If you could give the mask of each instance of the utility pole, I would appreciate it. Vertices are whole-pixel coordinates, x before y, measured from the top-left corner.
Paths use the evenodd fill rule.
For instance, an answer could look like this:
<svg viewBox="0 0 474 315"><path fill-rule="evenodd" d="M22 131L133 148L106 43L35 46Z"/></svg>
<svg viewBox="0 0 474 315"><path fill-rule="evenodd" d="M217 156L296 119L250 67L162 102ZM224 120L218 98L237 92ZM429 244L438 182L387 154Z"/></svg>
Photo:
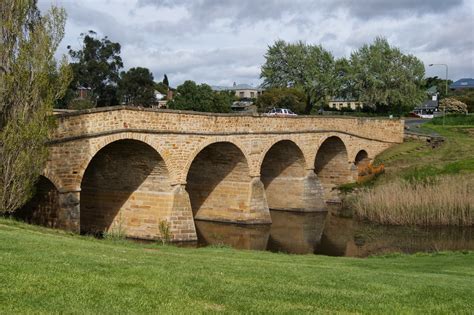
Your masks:
<svg viewBox="0 0 474 315"><path fill-rule="evenodd" d="M432 66L445 66L446 70L445 85L445 97L447 97L448 93L448 65L446 64L429 64L430 68ZM443 109L443 127L445 124L445 118L446 114L445 109L446 106L444 106Z"/></svg>

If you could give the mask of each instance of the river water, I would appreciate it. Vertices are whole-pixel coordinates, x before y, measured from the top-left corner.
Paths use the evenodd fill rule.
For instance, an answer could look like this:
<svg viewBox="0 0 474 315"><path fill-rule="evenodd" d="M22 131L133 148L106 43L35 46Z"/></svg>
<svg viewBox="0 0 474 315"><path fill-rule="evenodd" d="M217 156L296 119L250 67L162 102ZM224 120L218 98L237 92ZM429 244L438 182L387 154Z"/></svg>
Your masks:
<svg viewBox="0 0 474 315"><path fill-rule="evenodd" d="M275 210L271 210L272 225L242 225L195 220L198 237L198 246L219 245L227 245L238 249L263 250L296 254L317 254L337 256L365 257L378 254L426 252L449 250L474 250L474 243L473 239L474 227L434 227L428 228L400 226L384 226L367 223L333 214L332 209L328 213L305 213Z"/></svg>

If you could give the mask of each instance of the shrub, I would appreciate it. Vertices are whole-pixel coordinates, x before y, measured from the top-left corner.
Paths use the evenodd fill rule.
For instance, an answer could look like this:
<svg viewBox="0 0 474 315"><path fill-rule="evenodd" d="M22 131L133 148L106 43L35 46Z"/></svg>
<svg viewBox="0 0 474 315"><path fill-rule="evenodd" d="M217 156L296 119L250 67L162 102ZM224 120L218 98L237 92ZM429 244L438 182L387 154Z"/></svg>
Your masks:
<svg viewBox="0 0 474 315"><path fill-rule="evenodd" d="M103 232L103 235L104 239L115 240L122 240L126 238L126 231L123 225L123 220L121 214L117 222L115 220L111 228L106 231Z"/></svg>
<svg viewBox="0 0 474 315"><path fill-rule="evenodd" d="M160 220L159 224L159 228L161 239L162 244L166 244L170 243L171 237L170 224L166 219L164 220Z"/></svg>
<svg viewBox="0 0 474 315"><path fill-rule="evenodd" d="M474 126L474 114L464 115L466 114L451 114L446 116L445 115L444 124L447 125L458 125L463 126L470 125ZM443 117L436 117L432 119L430 123L434 125L443 125Z"/></svg>

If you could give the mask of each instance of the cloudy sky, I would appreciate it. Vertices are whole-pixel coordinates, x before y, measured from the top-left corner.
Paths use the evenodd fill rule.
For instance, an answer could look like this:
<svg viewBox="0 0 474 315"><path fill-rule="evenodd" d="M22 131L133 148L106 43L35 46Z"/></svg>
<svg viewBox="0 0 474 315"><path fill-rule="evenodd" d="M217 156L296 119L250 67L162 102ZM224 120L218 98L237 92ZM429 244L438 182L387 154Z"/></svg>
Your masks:
<svg viewBox="0 0 474 315"><path fill-rule="evenodd" d="M456 80L463 77L474 77L474 0L266 0L39 0L40 10L46 10L52 4L64 7L68 14L65 37L60 48L60 53L66 53L66 45L81 48L80 33L93 30L122 45L122 56L126 69L137 66L148 67L153 73L157 82L167 73L171 85L176 86L188 79L213 85L230 85L234 82L240 83L259 84L260 67L263 63L267 46L279 39L290 41L302 40L312 44L320 44L338 57L347 56L354 50L378 36L385 36L392 45L400 47L403 52L417 55L425 64L428 76L445 76L444 67L427 67L431 63L447 63L449 67L449 78Z"/></svg>

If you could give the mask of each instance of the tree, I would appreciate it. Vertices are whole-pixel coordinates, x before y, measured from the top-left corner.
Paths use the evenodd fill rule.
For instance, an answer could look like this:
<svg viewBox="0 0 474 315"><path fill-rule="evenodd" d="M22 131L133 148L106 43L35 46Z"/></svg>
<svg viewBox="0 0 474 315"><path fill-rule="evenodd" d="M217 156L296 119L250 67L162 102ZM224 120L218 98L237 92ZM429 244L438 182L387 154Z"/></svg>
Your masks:
<svg viewBox="0 0 474 315"><path fill-rule="evenodd" d="M440 101L439 106L442 110L444 110L449 113L460 113L464 114L468 113L468 106L464 103L456 99L452 98L445 98Z"/></svg>
<svg viewBox="0 0 474 315"><path fill-rule="evenodd" d="M359 96L359 100L363 102L370 107L379 109L383 107L400 114L404 111L408 111L412 109L422 101L425 96L425 92L422 88L425 71L423 63L419 59L412 55L405 55L397 47L391 47L386 39L377 37L371 45L365 45L351 54L352 79L354 83L354 89Z"/></svg>
<svg viewBox="0 0 474 315"><path fill-rule="evenodd" d="M65 92L71 78L71 70L64 57L59 66L54 58L54 54L64 34L64 27L66 15L64 10L54 7L45 15L41 15L34 0L25 1L9 0L1 0L0 5L0 70L0 212L12 212L23 205L31 197L34 185L44 168L48 153L46 144L53 122L51 118L53 105Z"/></svg>
<svg viewBox="0 0 474 315"><path fill-rule="evenodd" d="M257 99L256 104L260 112L265 112L274 107L279 108L287 108L291 110L296 113L300 114L304 112L305 108L306 97L304 92L298 89L294 88L272 88L267 90L261 95Z"/></svg>
<svg viewBox="0 0 474 315"><path fill-rule="evenodd" d="M168 78L166 74L164 74L164 77L162 82L164 86L167 86L165 87L169 88L169 83Z"/></svg>
<svg viewBox="0 0 474 315"><path fill-rule="evenodd" d="M447 97L446 92L446 80L436 76L434 77L428 77L424 79L424 82L423 87L425 91L432 87L436 87L438 92L441 99ZM454 82L452 80L448 80L447 85L448 83L448 86ZM449 95L449 90L448 93Z"/></svg>
<svg viewBox="0 0 474 315"><path fill-rule="evenodd" d="M469 112L472 113L474 112L474 89L470 88L466 89L460 89L456 91L452 91L449 93L449 97L452 98L456 99L466 104Z"/></svg>
<svg viewBox="0 0 474 315"><path fill-rule="evenodd" d="M162 83L163 82L157 82L159 83L155 83L155 89L159 92L164 95L167 95L168 89L169 88Z"/></svg>
<svg viewBox="0 0 474 315"><path fill-rule="evenodd" d="M70 89L75 90L80 86L92 89L92 98L97 106L104 106L117 105L118 101L117 88L117 84L120 77L119 70L124 67L120 54L121 48L120 44L110 41L107 36L101 39L98 39L95 32L91 30L86 34L82 33L83 47L77 51L68 46L70 56L75 62L71 63L74 75L74 79L71 83Z"/></svg>
<svg viewBox="0 0 474 315"><path fill-rule="evenodd" d="M293 44L280 40L269 46L265 56L266 62L262 67L260 77L264 79L263 86L269 88L276 88L292 87L301 89L305 93L306 99L306 104L304 113L309 114L314 105L323 101L334 94L337 81L337 74L335 70L335 62L332 54L319 45L310 45L300 42Z"/></svg>
<svg viewBox="0 0 474 315"><path fill-rule="evenodd" d="M156 101L155 94L155 83L153 79L153 74L146 68L136 67L138 68L132 68L128 71L121 72L121 77L118 86L119 90L119 94L123 102L127 104L136 105L147 107L151 106Z"/></svg>
<svg viewBox="0 0 474 315"><path fill-rule="evenodd" d="M188 80L176 88L176 96L168 103L168 107L172 109L186 110L190 110L204 112L230 112L233 99L233 93L219 92L214 92L209 85L205 84L198 85L193 81Z"/></svg>

